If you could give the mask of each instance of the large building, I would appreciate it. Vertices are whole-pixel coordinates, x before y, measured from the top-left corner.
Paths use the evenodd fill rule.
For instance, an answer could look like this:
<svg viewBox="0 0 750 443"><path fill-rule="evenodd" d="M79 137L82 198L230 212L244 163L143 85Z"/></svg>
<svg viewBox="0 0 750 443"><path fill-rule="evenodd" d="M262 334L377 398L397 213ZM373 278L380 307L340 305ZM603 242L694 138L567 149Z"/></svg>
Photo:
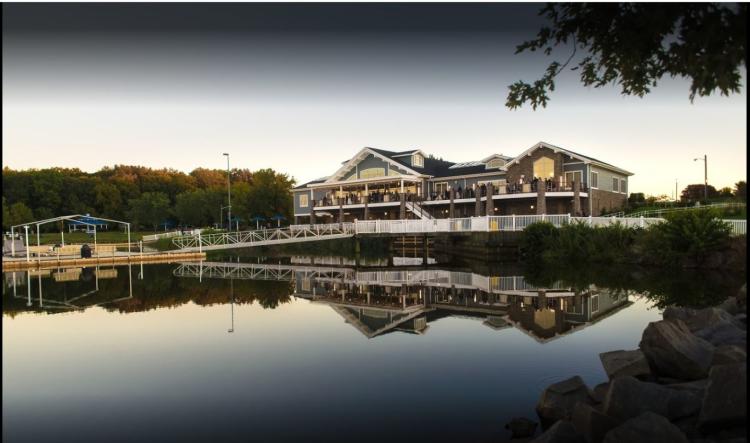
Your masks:
<svg viewBox="0 0 750 443"><path fill-rule="evenodd" d="M332 175L303 184L293 189L295 223L326 223L358 220L465 217L488 215L559 214L584 215L599 215L602 211L621 207L627 199L628 178L632 173L603 161L540 141L514 158L497 153L476 161L456 163L429 156L419 149L397 152L366 147L338 168Z"/></svg>

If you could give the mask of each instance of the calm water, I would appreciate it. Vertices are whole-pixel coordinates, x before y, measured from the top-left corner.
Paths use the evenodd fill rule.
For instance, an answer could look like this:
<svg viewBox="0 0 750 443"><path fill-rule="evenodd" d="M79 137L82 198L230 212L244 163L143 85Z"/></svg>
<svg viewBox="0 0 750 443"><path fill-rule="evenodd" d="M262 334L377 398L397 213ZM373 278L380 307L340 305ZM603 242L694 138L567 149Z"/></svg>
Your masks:
<svg viewBox="0 0 750 443"><path fill-rule="evenodd" d="M507 439L504 423L516 416L535 418L534 406L542 389L549 383L578 374L591 386L606 380L597 354L608 350L636 348L645 324L660 317L660 307L682 286L716 297L735 288L723 278L668 284L638 272L616 272L611 288L578 275L569 282L548 273L533 275L509 266L414 266L418 259L368 260L299 257L239 263L232 257L213 262L54 271L47 273L4 273L3 292L3 440L8 442L117 441L439 441L486 442Z"/></svg>

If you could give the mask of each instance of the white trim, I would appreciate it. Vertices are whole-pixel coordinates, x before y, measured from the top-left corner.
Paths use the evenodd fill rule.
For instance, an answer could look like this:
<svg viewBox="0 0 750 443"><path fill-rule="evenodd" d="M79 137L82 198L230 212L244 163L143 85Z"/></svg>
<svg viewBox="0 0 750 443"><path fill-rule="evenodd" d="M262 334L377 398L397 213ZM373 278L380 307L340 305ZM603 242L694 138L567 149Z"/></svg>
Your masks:
<svg viewBox="0 0 750 443"><path fill-rule="evenodd" d="M377 183L389 183L394 181L398 182L404 180L417 183L417 182L421 181L421 176L401 175L399 176L385 176L345 181L327 182L312 184L308 187L315 189L324 189L334 187L370 183L368 184Z"/></svg>
<svg viewBox="0 0 750 443"><path fill-rule="evenodd" d="M395 157L403 157L413 155L420 152L423 157L426 157L425 153L418 149L413 151L397 155L392 156Z"/></svg>
<svg viewBox="0 0 750 443"><path fill-rule="evenodd" d="M309 206L309 197L308 195L303 193L299 195L299 201L298 199L299 207L302 208L308 208ZM303 197L304 199L304 205L303 202Z"/></svg>
<svg viewBox="0 0 750 443"><path fill-rule="evenodd" d="M590 188L594 189L598 189L599 173L596 171L594 171L590 170L590 180L589 184ZM596 186L594 186L593 181L593 175L596 174Z"/></svg>
<svg viewBox="0 0 750 443"><path fill-rule="evenodd" d="M518 164L523 157L530 156L532 152L539 148L543 147L551 150L556 153L560 152L564 153L572 158L576 158L580 160L585 164L593 164L599 167L621 173L627 175L634 175L634 174L626 170L610 165L605 164L582 156L560 147L549 144L545 142L540 142L529 148L509 162L510 165L514 163Z"/></svg>
<svg viewBox="0 0 750 443"><path fill-rule="evenodd" d="M504 176L507 171L504 169L498 169L493 172L486 172L471 174L451 176L433 176L427 179L428 182L442 181L449 180L453 180L482 177L493 175L502 175Z"/></svg>
<svg viewBox="0 0 750 443"><path fill-rule="evenodd" d="M399 169L405 169L407 172L418 176L422 174L379 153L368 147L365 147L356 154L325 181L324 183L332 183L340 181L339 175L349 171L354 165L355 169L358 163L369 155L371 154L374 156ZM364 154L368 154L363 157L361 156Z"/></svg>

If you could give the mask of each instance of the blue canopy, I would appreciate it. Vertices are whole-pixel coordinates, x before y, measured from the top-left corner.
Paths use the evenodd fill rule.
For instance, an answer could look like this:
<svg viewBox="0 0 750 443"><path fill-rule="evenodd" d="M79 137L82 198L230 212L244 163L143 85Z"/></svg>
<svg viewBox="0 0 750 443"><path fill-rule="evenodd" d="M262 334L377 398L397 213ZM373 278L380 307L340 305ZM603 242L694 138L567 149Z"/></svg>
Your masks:
<svg viewBox="0 0 750 443"><path fill-rule="evenodd" d="M68 220L68 223L74 225L79 225L88 226L92 225L99 226L108 225L108 222L106 222L97 218L89 216L83 216L76 220Z"/></svg>
<svg viewBox="0 0 750 443"><path fill-rule="evenodd" d="M253 221L261 221L265 220L265 218L261 216L255 216L250 220Z"/></svg>
<svg viewBox="0 0 750 443"><path fill-rule="evenodd" d="M287 218L282 215L278 214L277 214L270 218L273 220L284 220Z"/></svg>

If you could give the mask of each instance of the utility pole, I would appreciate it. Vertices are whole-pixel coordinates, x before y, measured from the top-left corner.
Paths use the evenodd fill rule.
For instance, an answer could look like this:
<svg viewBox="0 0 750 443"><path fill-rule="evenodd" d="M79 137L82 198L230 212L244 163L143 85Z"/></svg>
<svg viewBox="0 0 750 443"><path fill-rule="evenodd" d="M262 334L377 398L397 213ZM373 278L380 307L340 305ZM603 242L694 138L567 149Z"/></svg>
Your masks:
<svg viewBox="0 0 750 443"><path fill-rule="evenodd" d="M679 180L675 179L675 201L679 200L678 199L678 181Z"/></svg>
<svg viewBox="0 0 750 443"><path fill-rule="evenodd" d="M228 205L227 209L228 213L228 231L231 231L231 180L229 160L229 153L223 153L223 155L227 157L227 166L228 188Z"/></svg>
<svg viewBox="0 0 750 443"><path fill-rule="evenodd" d="M700 160L704 161L704 199L708 201L708 194L707 173L707 154L706 156L705 153L703 158L695 158L694 161L696 161Z"/></svg>

